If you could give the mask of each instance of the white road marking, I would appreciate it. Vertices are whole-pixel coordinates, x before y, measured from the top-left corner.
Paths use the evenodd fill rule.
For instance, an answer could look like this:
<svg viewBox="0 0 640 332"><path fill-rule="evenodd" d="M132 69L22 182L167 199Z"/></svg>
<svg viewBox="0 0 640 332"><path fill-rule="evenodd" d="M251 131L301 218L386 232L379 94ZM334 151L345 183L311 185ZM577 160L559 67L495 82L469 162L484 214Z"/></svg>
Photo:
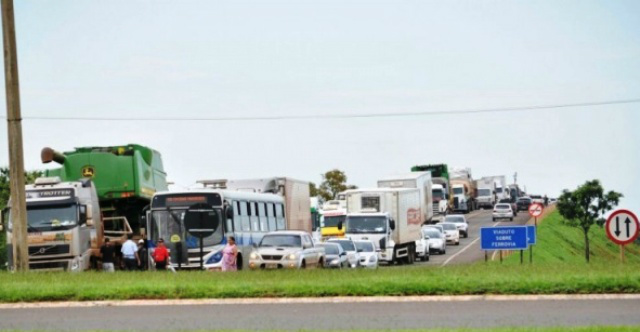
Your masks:
<svg viewBox="0 0 640 332"><path fill-rule="evenodd" d="M127 300L121 301L53 302L15 303L0 303L0 310L15 309L75 308L80 307L102 307L115 306L119 307L132 306L173 306L196 305L218 305L241 304L319 304L342 303L398 303L421 302L457 302L480 301L519 301L578 300L582 301L603 300L640 300L640 294L580 294L576 295L560 294L556 295L478 295L456 296L384 296L362 297L331 297L309 298L257 298L235 299L204 299L182 300Z"/></svg>
<svg viewBox="0 0 640 332"><path fill-rule="evenodd" d="M478 237L458 252L447 259L441 266L444 266L454 259L463 252L469 248L475 243L481 239L482 238ZM493 227L498 226L501 222L496 223Z"/></svg>

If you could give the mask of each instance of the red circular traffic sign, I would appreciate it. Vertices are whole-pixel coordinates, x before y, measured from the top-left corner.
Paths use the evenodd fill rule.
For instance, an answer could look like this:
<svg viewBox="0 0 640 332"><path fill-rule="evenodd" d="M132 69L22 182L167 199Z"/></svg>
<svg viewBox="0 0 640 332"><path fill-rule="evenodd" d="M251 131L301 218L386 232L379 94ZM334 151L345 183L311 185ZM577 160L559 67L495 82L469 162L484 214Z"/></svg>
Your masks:
<svg viewBox="0 0 640 332"><path fill-rule="evenodd" d="M637 216L632 211L621 209L613 212L606 221L605 226L606 233L609 239L615 243L621 245L625 245L631 243L637 239L640 233L640 223Z"/></svg>
<svg viewBox="0 0 640 332"><path fill-rule="evenodd" d="M539 203L534 203L529 206L528 211L531 217L537 217L541 216L544 209L543 205Z"/></svg>

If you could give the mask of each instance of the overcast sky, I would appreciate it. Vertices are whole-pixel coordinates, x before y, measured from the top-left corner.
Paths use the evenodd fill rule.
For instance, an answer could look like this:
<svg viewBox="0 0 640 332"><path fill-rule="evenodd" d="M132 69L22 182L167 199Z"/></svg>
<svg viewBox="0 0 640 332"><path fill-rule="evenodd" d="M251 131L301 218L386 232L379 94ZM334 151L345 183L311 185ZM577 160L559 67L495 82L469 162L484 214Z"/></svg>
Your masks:
<svg viewBox="0 0 640 332"><path fill-rule="evenodd" d="M351 114L442 111L559 104L640 98L640 1L634 1L350 1L102 1L56 1L16 0L17 35L23 116L79 117L249 117L253 116ZM474 176L509 175L518 172L518 182L530 192L555 196L564 188L572 189L589 179L601 179L606 189L621 191L626 197L621 206L640 212L640 133L640 103L499 113L368 118L260 121L106 122L27 120L23 122L26 168L40 169L39 151L44 145L65 151L81 146L140 143L161 151L169 179L185 187L202 178L253 178L279 175L320 182L320 173L335 167L346 171L350 182L362 187L373 186L379 176L408 171L414 164L435 163L471 167ZM1 123L0 165L7 165L6 122Z"/></svg>

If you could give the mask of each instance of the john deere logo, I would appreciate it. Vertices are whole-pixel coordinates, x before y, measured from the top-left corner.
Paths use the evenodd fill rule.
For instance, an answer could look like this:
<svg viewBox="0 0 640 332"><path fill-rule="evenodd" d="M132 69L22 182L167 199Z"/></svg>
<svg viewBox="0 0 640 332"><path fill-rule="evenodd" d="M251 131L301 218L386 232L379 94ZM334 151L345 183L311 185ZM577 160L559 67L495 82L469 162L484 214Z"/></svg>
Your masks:
<svg viewBox="0 0 640 332"><path fill-rule="evenodd" d="M91 178L94 177L95 173L95 171L93 167L91 166L86 166L82 168L82 176L85 177Z"/></svg>

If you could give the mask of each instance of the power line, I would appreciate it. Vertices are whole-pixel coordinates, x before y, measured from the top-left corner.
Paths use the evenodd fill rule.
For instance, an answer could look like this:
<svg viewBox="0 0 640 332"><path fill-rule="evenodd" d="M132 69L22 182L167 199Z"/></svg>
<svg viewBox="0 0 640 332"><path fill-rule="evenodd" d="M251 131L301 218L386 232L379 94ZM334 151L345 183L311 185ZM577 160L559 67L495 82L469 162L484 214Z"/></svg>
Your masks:
<svg viewBox="0 0 640 332"><path fill-rule="evenodd" d="M519 112L550 109L612 105L625 104L640 103L640 98L636 99L616 100L590 102L544 105L497 108L438 111L405 112L391 113L372 113L350 114L327 114L305 115L284 115L262 116L232 117L158 117L154 118L148 117L93 117L41 116L24 116L22 120L87 121L234 121L289 120L328 119L371 118L398 117L426 116L460 115L511 112Z"/></svg>

